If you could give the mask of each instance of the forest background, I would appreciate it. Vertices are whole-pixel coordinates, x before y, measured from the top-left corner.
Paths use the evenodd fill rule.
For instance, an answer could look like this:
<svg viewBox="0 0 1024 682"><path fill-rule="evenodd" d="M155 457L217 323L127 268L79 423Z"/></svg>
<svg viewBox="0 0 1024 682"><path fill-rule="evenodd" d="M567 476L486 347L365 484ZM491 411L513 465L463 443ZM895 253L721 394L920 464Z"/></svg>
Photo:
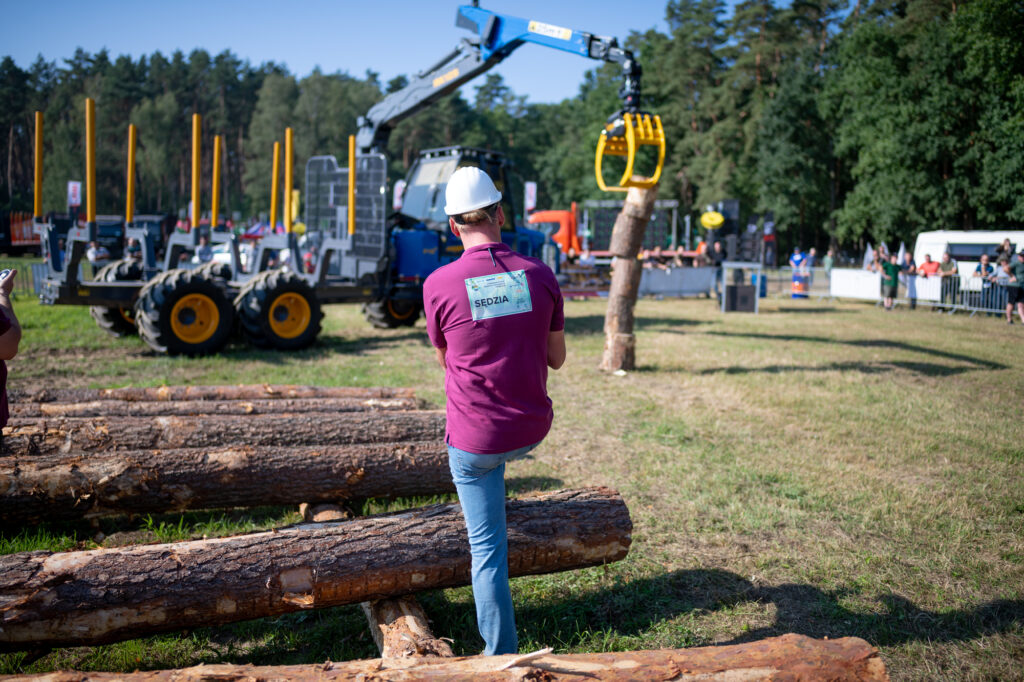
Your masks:
<svg viewBox="0 0 1024 682"><path fill-rule="evenodd" d="M669 145L659 198L676 199L694 216L710 203L727 198L740 199L741 218L773 211L781 249L834 246L856 253L867 243L911 241L919 230L1024 228L1024 24L1024 4L1019 0L793 1L788 7L764 1L740 2L730 12L718 0L670 0L664 9L668 31L635 32L623 40L643 65L643 107L662 116ZM113 57L105 51L90 54L80 49L60 65L41 56L24 70L7 56L0 63L0 210L31 210L33 111L46 112L44 205L48 211L64 207L66 181L83 177L84 96L97 100L97 192L99 213L123 213L127 125L133 121L139 128L137 213L179 213L189 201L190 116L203 114L204 196L208 196L213 135L226 136L222 206L245 217L267 211L270 201L271 149L289 125L295 129L297 184L302 189L304 162L314 153L344 156L347 137L373 103L407 83L405 76L382 83L373 71L356 77L342 70L298 77L277 63L250 64L229 52ZM392 181L403 176L419 150L456 144L486 147L509 154L521 179L538 181L538 208L567 208L570 202L602 197L593 179L593 150L606 117L619 108L620 69L602 64L589 71L574 96L555 104L531 104L492 73L467 87L471 101L458 92L398 125L387 148ZM428 65L409 64L412 73Z"/></svg>

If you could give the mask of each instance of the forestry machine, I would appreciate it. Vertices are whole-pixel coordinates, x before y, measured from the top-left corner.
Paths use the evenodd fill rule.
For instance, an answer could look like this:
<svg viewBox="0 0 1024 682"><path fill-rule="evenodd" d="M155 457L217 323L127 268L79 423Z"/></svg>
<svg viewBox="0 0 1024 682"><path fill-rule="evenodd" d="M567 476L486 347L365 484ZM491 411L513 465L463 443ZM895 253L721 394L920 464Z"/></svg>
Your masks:
<svg viewBox="0 0 1024 682"><path fill-rule="evenodd" d="M659 180L666 145L659 117L639 110L641 70L630 51L620 48L614 39L487 11L474 4L459 7L456 25L474 32L449 54L375 105L360 119L358 135L350 137L347 162L340 166L334 156L312 157L306 165L305 218L308 239L320 241L314 272L303 272L298 237L292 230L292 130L286 131L284 233L264 235L243 269L236 237L212 231L213 242L228 241L231 264L208 264L191 270L178 267L181 255L199 247L199 230L172 235L163 263L156 261L155 232L132 224L135 126L130 126L126 235L142 242L142 261L115 261L90 281L78 280L79 265L89 242L96 239L95 196L95 113L91 99L86 103L86 226L68 230L65 262L59 262L56 231L42 219L42 114L37 114L35 228L40 235L48 272L40 293L42 303L88 305L99 325L117 336L137 332L154 351L198 356L219 351L237 328L248 341L261 348L296 349L312 344L320 330L323 302L362 302L366 316L377 327L413 325L422 310L422 282L432 271L460 256L462 245L449 231L443 210L446 179L461 165L476 165L488 172L503 195L507 220L502 240L526 255L543 256L545 249L553 249L550 235L516 225L507 158L492 151L458 146L422 151L405 178L400 212L387 215L387 163L383 153L389 134L400 121L429 106L492 67L527 42L623 65L622 107L600 132L595 163L596 180L602 189L624 191L630 186L650 187ZM193 117L192 215L199 216L199 116ZM643 145L657 148L657 165L650 177L634 176L634 160ZM600 168L605 156L623 157L626 169L617 183L606 184ZM220 157L215 151L213 183L216 198Z"/></svg>

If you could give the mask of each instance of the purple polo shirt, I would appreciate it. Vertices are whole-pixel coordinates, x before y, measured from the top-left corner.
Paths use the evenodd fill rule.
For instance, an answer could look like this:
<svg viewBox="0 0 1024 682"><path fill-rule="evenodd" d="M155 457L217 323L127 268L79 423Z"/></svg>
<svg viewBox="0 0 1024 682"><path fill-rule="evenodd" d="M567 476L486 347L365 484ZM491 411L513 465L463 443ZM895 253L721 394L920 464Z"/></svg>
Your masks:
<svg viewBox="0 0 1024 682"><path fill-rule="evenodd" d="M435 348L447 348L445 386L447 397L446 443L475 454L498 454L536 443L547 435L553 418L552 404L546 393L548 334L564 329L563 300L553 272L542 261L516 253L503 243L471 247L457 260L434 271L424 283L424 300L428 334Z"/></svg>

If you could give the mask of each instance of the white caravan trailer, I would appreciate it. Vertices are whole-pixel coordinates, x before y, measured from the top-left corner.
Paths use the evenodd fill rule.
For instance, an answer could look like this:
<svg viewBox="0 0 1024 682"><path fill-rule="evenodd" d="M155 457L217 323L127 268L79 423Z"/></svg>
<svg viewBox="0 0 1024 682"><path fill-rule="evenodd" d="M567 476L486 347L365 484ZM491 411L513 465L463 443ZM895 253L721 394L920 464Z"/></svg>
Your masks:
<svg viewBox="0 0 1024 682"><path fill-rule="evenodd" d="M913 254L915 262L919 265L923 263L925 254L930 254L933 260L941 262L942 254L948 251L953 259L957 261L959 274L968 276L972 274L982 254L987 253L994 266L996 249L1005 238L1010 240L1014 253L1024 249L1024 231L1012 231L1006 230L976 231L935 231L918 233Z"/></svg>

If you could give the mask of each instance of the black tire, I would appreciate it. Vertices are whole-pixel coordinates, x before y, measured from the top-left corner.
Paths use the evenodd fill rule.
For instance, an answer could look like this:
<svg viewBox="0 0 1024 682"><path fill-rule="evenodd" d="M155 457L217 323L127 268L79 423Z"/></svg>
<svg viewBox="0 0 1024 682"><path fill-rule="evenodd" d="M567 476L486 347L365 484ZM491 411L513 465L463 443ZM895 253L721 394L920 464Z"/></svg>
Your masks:
<svg viewBox="0 0 1024 682"><path fill-rule="evenodd" d="M422 310L422 303L415 301L388 299L384 300L363 304L362 311L366 320L374 327L380 329L392 329L404 326L414 326Z"/></svg>
<svg viewBox="0 0 1024 682"><path fill-rule="evenodd" d="M135 306L135 319L140 336L153 350L174 355L206 355L219 351L228 341L234 322L234 310L223 286L211 280L197 276L190 270L174 269L159 275L142 288Z"/></svg>
<svg viewBox="0 0 1024 682"><path fill-rule="evenodd" d="M200 265L192 270L195 275L201 277L209 279L228 281L232 280L232 270L230 264L211 261Z"/></svg>
<svg viewBox="0 0 1024 682"><path fill-rule="evenodd" d="M113 336L118 338L137 334L133 309L129 307L124 308L116 307L90 306L90 313L99 327ZM107 282L140 280L142 276L142 268L138 262L130 259L125 259L112 262L102 267L96 274L93 280Z"/></svg>
<svg viewBox="0 0 1024 682"><path fill-rule="evenodd" d="M261 273L253 278L239 291L234 301L240 329L244 337L256 347L283 350L297 350L311 345L320 332L323 314L319 300L314 289L303 278L289 270L277 269Z"/></svg>

